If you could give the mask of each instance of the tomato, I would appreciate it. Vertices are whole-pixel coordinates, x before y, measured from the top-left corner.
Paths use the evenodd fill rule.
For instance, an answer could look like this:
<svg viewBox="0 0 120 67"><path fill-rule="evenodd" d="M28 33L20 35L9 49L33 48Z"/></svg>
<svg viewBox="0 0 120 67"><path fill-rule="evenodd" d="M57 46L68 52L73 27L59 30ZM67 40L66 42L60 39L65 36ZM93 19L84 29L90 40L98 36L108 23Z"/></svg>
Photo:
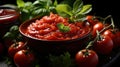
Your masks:
<svg viewBox="0 0 120 67"><path fill-rule="evenodd" d="M100 31L104 28L104 24L101 22L96 23L93 27L93 31L92 32L93 37L96 37L97 34L96 33L97 30Z"/></svg>
<svg viewBox="0 0 120 67"><path fill-rule="evenodd" d="M96 16L89 15L85 17L87 18L86 19L90 24L91 25L93 26L94 25L99 21L93 17L95 17Z"/></svg>
<svg viewBox="0 0 120 67"><path fill-rule="evenodd" d="M113 40L113 46L116 47L115 42L115 33L112 32L112 29L109 29L105 31L104 30L103 35L108 36Z"/></svg>
<svg viewBox="0 0 120 67"><path fill-rule="evenodd" d="M112 51L113 47L113 43L112 39L108 36L104 36L103 34L102 39L98 40L95 42L93 48L94 46L94 50L100 54L102 54L106 55L110 53Z"/></svg>
<svg viewBox="0 0 120 67"><path fill-rule="evenodd" d="M113 41L114 47L115 48L120 46L119 42L120 44L120 31L117 31L113 33L111 30L107 30L102 34L105 35L110 36Z"/></svg>
<svg viewBox="0 0 120 67"><path fill-rule="evenodd" d="M103 33L103 35L111 37L112 41L113 40L115 36L112 31L112 29L107 29L109 30L105 30Z"/></svg>
<svg viewBox="0 0 120 67"><path fill-rule="evenodd" d="M13 58L16 52L23 49L27 49L26 44L25 43L21 41L22 42L17 42L16 44L14 43L8 48L8 52L9 56Z"/></svg>
<svg viewBox="0 0 120 67"><path fill-rule="evenodd" d="M14 62L17 67L33 67L32 64L35 60L35 56L34 55L31 51L27 50L21 50L17 52L14 57Z"/></svg>
<svg viewBox="0 0 120 67"><path fill-rule="evenodd" d="M91 50L88 50L84 49L79 51L78 52L75 57L75 60L79 67L96 67L98 63L98 56L95 51Z"/></svg>
<svg viewBox="0 0 120 67"><path fill-rule="evenodd" d="M115 33L115 38L113 40L115 47L120 47L120 31L119 31Z"/></svg>

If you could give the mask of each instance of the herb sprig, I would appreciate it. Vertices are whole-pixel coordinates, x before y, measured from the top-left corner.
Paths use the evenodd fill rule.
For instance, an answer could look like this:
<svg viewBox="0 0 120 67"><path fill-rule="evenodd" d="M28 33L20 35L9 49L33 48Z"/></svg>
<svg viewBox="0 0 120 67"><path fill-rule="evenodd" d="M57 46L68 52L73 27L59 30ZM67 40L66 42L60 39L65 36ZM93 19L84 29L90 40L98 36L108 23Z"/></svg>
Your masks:
<svg viewBox="0 0 120 67"><path fill-rule="evenodd" d="M34 17L38 16L43 17L41 16L49 15L50 11L51 12L55 13L56 12L55 7L57 4L57 0L56 0L53 2L50 0L36 0L33 2L27 1L29 2L25 2L22 0L17 0L17 3L16 1L18 9L21 11L21 20L23 21L34 18ZM23 19L23 17L24 17L24 18Z"/></svg>
<svg viewBox="0 0 120 67"><path fill-rule="evenodd" d="M70 23L71 22L75 22L80 21L85 19L85 15L89 13L92 9L92 5L90 4L84 5L82 0L77 0L73 3L73 7L72 7L67 4L58 4L56 7L57 13L62 16L65 17L69 18Z"/></svg>
<svg viewBox="0 0 120 67"><path fill-rule="evenodd" d="M70 31L70 27L68 26L66 26L62 23L58 23L57 26L60 31L65 33L69 31Z"/></svg>

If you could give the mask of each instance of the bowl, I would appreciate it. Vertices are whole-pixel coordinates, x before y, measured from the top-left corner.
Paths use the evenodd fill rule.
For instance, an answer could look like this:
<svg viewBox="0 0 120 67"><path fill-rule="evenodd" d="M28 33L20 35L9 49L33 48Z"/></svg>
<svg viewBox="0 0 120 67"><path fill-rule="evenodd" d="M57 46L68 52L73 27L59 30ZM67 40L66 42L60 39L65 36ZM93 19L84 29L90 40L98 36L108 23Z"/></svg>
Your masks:
<svg viewBox="0 0 120 67"><path fill-rule="evenodd" d="M1 5L0 8L0 36L3 37L6 32L10 30L8 29L13 25L14 25L19 23L18 19L19 21L20 12L16 11L18 10L9 6L7 6Z"/></svg>
<svg viewBox="0 0 120 67"><path fill-rule="evenodd" d="M82 29L86 32L79 37L79 38L67 40L48 40L40 39L33 37L29 36L26 34L27 28L30 24L35 22L37 19L42 19L39 17L36 18L34 18L30 20L28 20L24 22L19 26L19 30L20 32L27 41L28 41L27 46L28 46L32 49L38 52L43 55L47 55L51 53L52 54L58 55L65 52L68 52L74 55L78 50L85 48L87 41L88 43L89 37L91 34L91 27L85 23L85 25L83 22L82 27Z"/></svg>

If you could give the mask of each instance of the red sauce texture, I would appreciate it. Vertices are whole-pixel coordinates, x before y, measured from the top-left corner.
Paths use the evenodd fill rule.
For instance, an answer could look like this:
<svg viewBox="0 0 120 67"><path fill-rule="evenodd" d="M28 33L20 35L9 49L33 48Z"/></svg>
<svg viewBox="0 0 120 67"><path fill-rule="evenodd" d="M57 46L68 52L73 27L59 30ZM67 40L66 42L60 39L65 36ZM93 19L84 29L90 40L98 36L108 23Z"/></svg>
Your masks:
<svg viewBox="0 0 120 67"><path fill-rule="evenodd" d="M64 18L58 15L59 14L54 14L52 12L49 16L45 16L40 19L36 20L36 21L31 23L27 28L26 34L31 37L36 38L42 40L69 40L78 38L82 36L86 33L86 30L82 29L82 23L80 22L73 23L69 23L67 18ZM65 26L69 26L70 30L71 31L66 32L62 32L58 29L57 24L59 23L63 23Z"/></svg>

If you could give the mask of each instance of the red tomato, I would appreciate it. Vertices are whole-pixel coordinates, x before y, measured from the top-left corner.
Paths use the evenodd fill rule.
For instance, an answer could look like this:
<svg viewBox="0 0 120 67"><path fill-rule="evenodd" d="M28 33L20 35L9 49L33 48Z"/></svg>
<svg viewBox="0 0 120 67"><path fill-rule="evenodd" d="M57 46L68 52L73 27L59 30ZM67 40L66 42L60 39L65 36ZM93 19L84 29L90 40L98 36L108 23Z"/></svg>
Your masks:
<svg viewBox="0 0 120 67"><path fill-rule="evenodd" d="M13 58L16 52L18 52L18 51L23 49L27 49L26 44L23 42L17 42L15 45L15 43L11 45L8 49L8 52L9 56Z"/></svg>
<svg viewBox="0 0 120 67"><path fill-rule="evenodd" d="M115 47L120 47L120 31L115 33L115 38L113 40Z"/></svg>
<svg viewBox="0 0 120 67"><path fill-rule="evenodd" d="M92 50L88 50L84 49L80 51L76 54L75 58L76 62L79 66L80 67L96 67L98 63L98 55L96 54L97 53Z"/></svg>
<svg viewBox="0 0 120 67"><path fill-rule="evenodd" d="M99 22L93 26L93 30L92 33L93 37L96 37L97 34L96 33L97 30L100 31L104 28L104 24L100 22Z"/></svg>
<svg viewBox="0 0 120 67"><path fill-rule="evenodd" d="M14 62L17 67L33 67L32 64L34 62L35 58L33 53L28 50L21 50L17 52L14 57Z"/></svg>
<svg viewBox="0 0 120 67"><path fill-rule="evenodd" d="M96 42L95 42L94 46L94 50L99 53L101 54L105 54L106 55L110 53L112 51L113 47L113 43L112 39L108 36L103 36L101 40L99 40Z"/></svg>
<svg viewBox="0 0 120 67"><path fill-rule="evenodd" d="M99 21L93 17L95 16L89 15L86 17L86 19L90 24L91 25L93 26L94 25Z"/></svg>
<svg viewBox="0 0 120 67"><path fill-rule="evenodd" d="M113 46L116 47L115 42L116 37L115 39L115 33L113 33L111 29L109 29L105 31L104 30L103 35L108 36L113 40Z"/></svg>
<svg viewBox="0 0 120 67"><path fill-rule="evenodd" d="M104 30L103 35L111 37L112 41L113 40L115 36L112 31L113 30L109 29L105 31Z"/></svg>

